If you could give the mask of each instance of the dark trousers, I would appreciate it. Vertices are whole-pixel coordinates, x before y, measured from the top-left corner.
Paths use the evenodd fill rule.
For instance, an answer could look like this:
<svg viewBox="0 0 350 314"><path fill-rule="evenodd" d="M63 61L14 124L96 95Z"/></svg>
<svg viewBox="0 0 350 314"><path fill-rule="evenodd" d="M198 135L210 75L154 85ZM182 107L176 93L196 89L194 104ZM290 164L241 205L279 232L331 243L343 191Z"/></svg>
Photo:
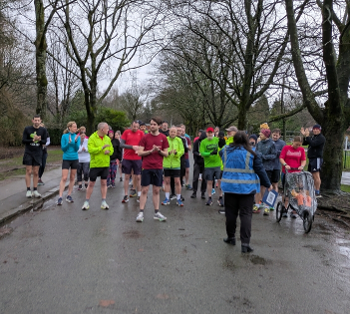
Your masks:
<svg viewBox="0 0 350 314"><path fill-rule="evenodd" d="M196 193L198 188L199 174L202 173L203 175L204 171L204 165L199 165L195 163L194 165L193 174L193 180L192 185L193 189L193 193ZM206 181L204 178L204 174L202 177L201 190L201 192L204 193L206 192L206 185L207 187Z"/></svg>
<svg viewBox="0 0 350 314"><path fill-rule="evenodd" d="M90 163L88 162L86 163L79 163L79 165L77 171L77 181L81 183L84 175L84 181L89 181L89 179Z"/></svg>
<svg viewBox="0 0 350 314"><path fill-rule="evenodd" d="M181 178L180 176L181 186L183 187L185 183L184 180L185 175L186 171L186 164L184 154L181 158L181 163L180 168Z"/></svg>
<svg viewBox="0 0 350 314"><path fill-rule="evenodd" d="M236 224L238 213L239 213L241 224L240 230L240 234L241 244L249 244L251 236L251 225L252 215L254 200L254 194L244 195L240 194L224 193L224 200L226 220L226 230L228 238L235 238Z"/></svg>
<svg viewBox="0 0 350 314"><path fill-rule="evenodd" d="M38 173L39 178L42 178L42 176L44 172L45 168L48 155L48 153L43 152L42 159L42 164L39 168L39 175Z"/></svg>

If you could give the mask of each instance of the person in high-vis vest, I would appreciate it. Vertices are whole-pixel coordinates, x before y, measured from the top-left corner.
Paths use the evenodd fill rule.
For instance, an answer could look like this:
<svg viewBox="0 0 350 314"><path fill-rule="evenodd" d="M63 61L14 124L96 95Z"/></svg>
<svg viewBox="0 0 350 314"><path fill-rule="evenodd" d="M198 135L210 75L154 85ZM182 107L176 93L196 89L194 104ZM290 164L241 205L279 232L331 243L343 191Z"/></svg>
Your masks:
<svg viewBox="0 0 350 314"><path fill-rule="evenodd" d="M245 132L239 131L234 135L234 142L229 145L224 147L220 152L224 167L221 183L221 188L224 193L224 201L226 221L226 229L227 237L223 241L232 245L236 244L235 234L237 217L239 212L241 223L240 231L241 249L241 253L248 253L254 250L250 247L251 229L251 224L254 200L254 195L260 191L260 185L265 186L270 191L272 186L262 164L260 157L252 150Z"/></svg>

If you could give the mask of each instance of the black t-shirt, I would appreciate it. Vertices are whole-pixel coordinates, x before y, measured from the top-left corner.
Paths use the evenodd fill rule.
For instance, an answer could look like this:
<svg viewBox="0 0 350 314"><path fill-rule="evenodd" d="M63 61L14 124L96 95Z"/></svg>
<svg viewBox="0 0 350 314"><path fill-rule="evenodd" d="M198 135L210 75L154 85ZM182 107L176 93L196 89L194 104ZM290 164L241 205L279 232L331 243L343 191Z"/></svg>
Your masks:
<svg viewBox="0 0 350 314"><path fill-rule="evenodd" d="M32 126L26 126L24 130L22 139L22 143L25 144L25 153L34 156L42 155L42 150L43 152L42 146L46 144L47 138L47 131L45 128L41 127L37 128L37 129ZM33 143L33 138L35 133L37 136L41 136L41 140Z"/></svg>
<svg viewBox="0 0 350 314"><path fill-rule="evenodd" d="M162 129L158 129L160 130L158 131L166 136L169 136L169 130L163 131Z"/></svg>

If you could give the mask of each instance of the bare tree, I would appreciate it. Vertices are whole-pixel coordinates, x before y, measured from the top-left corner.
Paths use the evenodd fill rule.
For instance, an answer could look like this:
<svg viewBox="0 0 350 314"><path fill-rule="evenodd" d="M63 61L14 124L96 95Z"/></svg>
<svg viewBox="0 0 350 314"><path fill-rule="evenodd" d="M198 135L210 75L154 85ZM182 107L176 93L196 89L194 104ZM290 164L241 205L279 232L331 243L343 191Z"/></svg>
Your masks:
<svg viewBox="0 0 350 314"><path fill-rule="evenodd" d="M132 62L142 48L143 58L142 65L149 63L152 59L157 40L155 35L152 31L155 27L159 26L162 20L162 2L151 1L127 0L112 1L104 0L79 0L60 11L60 17L66 32L61 34L61 44L65 46L70 57L79 69L79 79L85 94L85 103L88 119L87 124L88 132L92 131L95 125L95 119L97 107L105 98L122 73L126 71L140 66ZM107 85L102 92L98 93L99 84L104 79ZM64 63L59 65L65 67Z"/></svg>
<svg viewBox="0 0 350 314"><path fill-rule="evenodd" d="M324 153L324 167L321 173L323 188L333 192L339 192L342 172L342 146L344 133L350 124L350 101L348 95L349 91L350 71L350 7L347 1L317 0L317 5L313 3L307 11L308 0L302 1L285 0L294 68L303 97L303 99L312 117L322 126L322 130L327 140ZM313 62L313 55L305 53L300 34L304 27L298 26L295 17L295 8L300 11L304 11L306 16L312 15L307 28L310 35L320 34L318 41L314 38L317 49L321 51L323 57ZM342 19L339 14L343 14ZM321 99L320 95L325 95Z"/></svg>
<svg viewBox="0 0 350 314"><path fill-rule="evenodd" d="M48 90L49 94L48 99L48 109L55 118L56 123L59 125L63 122L67 114L69 114L72 100L80 86L81 86L78 77L79 70L73 60L69 56L66 50L59 45L56 44L57 36L53 32L49 32L48 37L48 41L50 49L50 53L48 53L54 57L49 56L47 61L48 75L49 81ZM60 66L62 63L64 67ZM59 59L59 62L55 61Z"/></svg>
<svg viewBox="0 0 350 314"><path fill-rule="evenodd" d="M157 70L157 76L153 84L156 86L158 95L155 100L161 105L158 107L165 111L168 115L175 116L181 116L182 120L189 128L189 132L194 132L200 128L204 128L208 124L221 126L226 126L232 123L232 109L228 100L222 92L215 81L209 79L194 65L183 57L184 50L174 53L170 48L170 53L166 50L162 53ZM209 68L208 71L215 71L216 66L210 58L206 58L205 47L201 50L203 53L197 54L197 63L202 62Z"/></svg>
<svg viewBox="0 0 350 314"><path fill-rule="evenodd" d="M58 10L65 7L65 6L75 2L75 0L67 1L60 6L60 0L48 0L45 7L44 0L34 0L35 16L36 33L35 46L36 68L37 90L37 102L36 113L41 115L42 119L45 119L46 115L47 101L47 88L48 82L46 73L47 51L47 44L46 37L48 30L53 18ZM49 13L47 18L45 18L45 13Z"/></svg>
<svg viewBox="0 0 350 314"><path fill-rule="evenodd" d="M285 19L285 15L281 14L282 4L278 1L267 1L259 0L255 1L221 0L217 1L209 0L202 1L189 1L184 5L180 5L173 10L186 30L181 33L182 42L190 49L186 49L186 59L191 61L195 65L211 80L215 81L232 105L237 108L237 115L231 118L238 119L238 126L241 130L246 128L247 120L247 113L251 105L270 89L273 84L276 76L282 75L284 70L283 65L288 39ZM218 65L216 71L209 71L196 61L198 51L194 54L194 48L192 44L196 39L206 41L207 49L211 58L215 58Z"/></svg>

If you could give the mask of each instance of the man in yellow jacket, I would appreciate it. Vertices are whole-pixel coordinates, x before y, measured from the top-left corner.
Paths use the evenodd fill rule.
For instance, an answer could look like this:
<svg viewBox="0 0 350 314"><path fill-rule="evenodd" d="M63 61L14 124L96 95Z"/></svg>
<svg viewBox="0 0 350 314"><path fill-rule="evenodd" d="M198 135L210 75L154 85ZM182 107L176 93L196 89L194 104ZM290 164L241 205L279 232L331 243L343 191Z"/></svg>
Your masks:
<svg viewBox="0 0 350 314"><path fill-rule="evenodd" d="M165 190L165 200L160 204L165 205L170 205L170 180L172 176L174 178L176 195L177 195L177 206L184 207L183 203L181 199L181 183L180 179L181 175L181 157L184 153L184 147L183 142L181 138L177 137L177 128L174 126L169 129L169 135L167 138L169 145L168 152L168 156L163 159L164 178Z"/></svg>
<svg viewBox="0 0 350 314"><path fill-rule="evenodd" d="M110 139L108 135L109 128L108 124L104 122L100 122L98 125L98 130L89 137L88 146L88 150L90 154L90 172L89 176L90 180L89 185L86 192L86 199L82 208L84 210L89 210L89 200L93 190L97 177L101 177L101 190L102 198L101 209L109 210L109 206L106 202L107 188L107 179L109 171L110 157L114 151L113 146Z"/></svg>

